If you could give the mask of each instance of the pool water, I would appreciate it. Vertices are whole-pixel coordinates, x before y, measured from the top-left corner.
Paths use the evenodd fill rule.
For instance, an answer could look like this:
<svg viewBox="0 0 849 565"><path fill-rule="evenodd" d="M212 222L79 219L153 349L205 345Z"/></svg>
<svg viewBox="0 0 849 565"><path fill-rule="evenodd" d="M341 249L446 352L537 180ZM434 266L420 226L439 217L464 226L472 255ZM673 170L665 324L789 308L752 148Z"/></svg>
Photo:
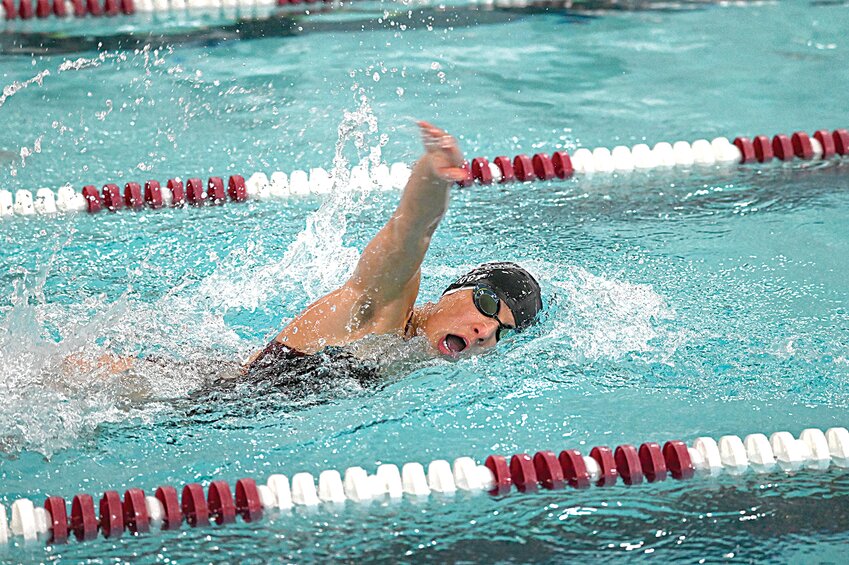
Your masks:
<svg viewBox="0 0 849 565"><path fill-rule="evenodd" d="M315 392L260 399L249 394L213 405L194 402L216 363L245 359L312 300L344 281L360 250L395 208L397 192L357 192L337 182L334 194L201 208L2 219L0 318L0 502L77 494L184 483L363 466L516 453L736 434L846 425L849 399L849 163L842 161L701 167L456 190L424 265L421 300L434 299L456 276L482 261L516 259L539 276L547 305L542 324L499 345L495 353L456 362L420 358L417 346L371 342L369 350L390 359L382 386L366 389L344 381ZM845 127L849 12L844 4L802 1L677 9L577 13L513 10L505 17L481 16L481 25L372 26L362 32L313 26L312 32L246 41L212 41L124 52L92 51L35 57L2 55L0 187L10 189L235 174L352 164L365 157L411 163L420 151L414 119L428 119L454 133L469 158L564 149ZM531 495L431 497L427 500L275 513L260 522L53 546L19 541L0 552L7 561L308 561L326 559L385 561L561 561L570 558L807 562L839 562L849 537L849 473L834 467L822 472L754 474ZM107 352L174 360L118 379L62 366L68 354L91 359ZM365 4L359 17L392 19L378 5Z"/></svg>

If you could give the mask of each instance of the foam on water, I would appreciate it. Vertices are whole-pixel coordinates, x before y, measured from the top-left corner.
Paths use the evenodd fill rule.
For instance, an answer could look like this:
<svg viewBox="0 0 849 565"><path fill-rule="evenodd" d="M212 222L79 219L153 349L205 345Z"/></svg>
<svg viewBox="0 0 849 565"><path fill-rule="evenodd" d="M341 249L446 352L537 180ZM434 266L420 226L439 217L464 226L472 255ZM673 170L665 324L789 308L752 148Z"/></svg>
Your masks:
<svg viewBox="0 0 849 565"><path fill-rule="evenodd" d="M350 186L347 151L367 160L370 168L380 163L380 149L388 140L378 132L377 120L365 95L360 91L357 109L343 114L335 151L331 193L319 209L307 218L305 229L296 236L281 260L270 265L262 260L262 243L249 242L247 247L233 251L213 274L198 282L186 278L152 303L141 301L133 288L133 278L154 267L156 256L151 250L129 274L128 288L118 299L110 301L104 295L71 305L48 301L42 292L55 257L74 237L57 238L50 259L34 275L21 267L10 307L0 321L0 381L8 407L0 416L0 429L6 430L0 443L7 453L27 449L47 454L72 446L102 423L137 418L148 421L163 406L150 401L180 398L204 383L238 369L235 359L245 358L258 344L240 337L224 320L229 308L251 308L305 294L311 301L342 283L355 266L360 251L345 243L348 216L361 209L368 192ZM131 369L114 376L103 360L137 359ZM79 60L80 68L94 63ZM216 336L211 344L203 336Z"/></svg>
<svg viewBox="0 0 849 565"><path fill-rule="evenodd" d="M551 346L552 342L568 342L571 346L566 354L575 364L601 360L616 361L630 353L647 353L662 362L670 358L684 339L683 335L669 328L669 322L675 319L675 312L650 285L638 284L594 274L579 266L567 266L550 279L554 292L562 303L558 305L559 315L551 321L551 330L533 346L543 349Z"/></svg>
<svg viewBox="0 0 849 565"><path fill-rule="evenodd" d="M256 248L235 252L218 270L201 284L200 292L220 308L241 308L254 309L270 302L284 300L294 293L305 293L311 302L341 285L352 273L360 254L360 250L345 243L349 216L360 211L371 187L367 186L363 190L351 184L348 154L352 146L358 158L366 157L366 163L371 169L381 163L381 148L387 143L387 136L378 132L377 119L364 92L359 92L359 107L352 111L345 111L343 119L339 125L331 174L331 191L319 209L307 217L305 228L297 234L280 261L270 265L260 260Z"/></svg>

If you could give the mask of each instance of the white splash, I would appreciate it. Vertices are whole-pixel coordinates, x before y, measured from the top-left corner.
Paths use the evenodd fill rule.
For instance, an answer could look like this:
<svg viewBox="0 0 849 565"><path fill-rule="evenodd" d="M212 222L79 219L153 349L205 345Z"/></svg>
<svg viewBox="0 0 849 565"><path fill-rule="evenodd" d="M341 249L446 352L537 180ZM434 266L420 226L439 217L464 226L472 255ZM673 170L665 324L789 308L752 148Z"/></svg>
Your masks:
<svg viewBox="0 0 849 565"><path fill-rule="evenodd" d="M346 153L352 143L359 157L366 156L370 168L376 167L381 162L381 148L387 141L385 134L372 139L378 132L377 120L365 95L360 92L359 107L353 111L346 111L339 126L331 177L332 186L330 194L317 211L307 216L305 229L298 234L278 263L270 265L255 261L259 244L252 244L253 248L235 252L218 271L202 282L199 292L210 302L222 308L242 308L255 309L266 303L305 293L310 301L314 300L342 284L352 273L361 251L345 244L349 215L360 210L369 192L369 186L363 190L351 184L349 163Z"/></svg>
<svg viewBox="0 0 849 565"><path fill-rule="evenodd" d="M557 266L543 270L544 278L552 287L546 291L555 294L558 303L545 324L545 333L510 354L528 355L528 348L543 351L555 346L561 352L560 359L572 363L584 363L599 360L619 360L631 353L647 354L659 362L667 362L688 337L680 329L671 327L676 313L650 285L633 283L597 275L577 266Z"/></svg>
<svg viewBox="0 0 849 565"><path fill-rule="evenodd" d="M27 159L35 154L41 153L42 149L42 142L44 135L42 134L37 137L33 144L32 148L25 146L21 147L19 152L20 160L20 165L22 168L26 166ZM13 177L17 175L18 170L14 163L10 167L10 175Z"/></svg>
<svg viewBox="0 0 849 565"><path fill-rule="evenodd" d="M22 82L15 81L11 84L4 87L2 95L0 95L0 107L2 107L6 100L21 90L26 88L34 83L42 86L44 78L50 75L50 71L45 69L29 79Z"/></svg>
<svg viewBox="0 0 849 565"><path fill-rule="evenodd" d="M183 397L209 379L220 377L224 371L238 369L238 359L250 350L251 344L240 338L219 316L209 312L191 296L185 296L182 284L153 304L140 302L132 298L132 282L124 295L110 302L103 296L88 298L76 304L48 303L42 290L52 268L52 258L35 273L19 268L10 297L11 307L4 308L0 320L0 395L5 403L0 415L0 452L35 451L49 457L57 451L78 445L81 438L94 432L99 425L131 418L149 422L164 405L150 404L151 400ZM97 363L102 359L120 362L125 359L133 359L132 369L115 372ZM161 361L138 360L137 356L142 352L159 354ZM59 247L68 245L70 239L57 238L53 258ZM223 353L216 356L215 347Z"/></svg>

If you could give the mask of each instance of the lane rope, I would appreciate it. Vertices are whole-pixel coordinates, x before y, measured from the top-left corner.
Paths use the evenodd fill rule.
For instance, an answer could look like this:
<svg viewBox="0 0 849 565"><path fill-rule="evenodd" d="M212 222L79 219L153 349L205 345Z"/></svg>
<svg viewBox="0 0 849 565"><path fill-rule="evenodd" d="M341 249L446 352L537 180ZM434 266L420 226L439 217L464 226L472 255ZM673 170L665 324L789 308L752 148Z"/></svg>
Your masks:
<svg viewBox="0 0 849 565"><path fill-rule="evenodd" d="M6 20L26 20L35 18L42 19L51 17L64 18L106 17L150 13L223 10L262 8L275 6L310 10L314 4L342 4L341 0L99 0L26 0L6 0L1 1ZM523 0L470 0L471 7L485 10L539 8L571 10L577 12L584 10L607 9L622 9L622 5L614 1L602 5L584 4L575 4L569 0L545 0L541 1ZM760 6L770 3L763 0L718 1L719 6ZM694 8L703 5L697 0L690 0Z"/></svg>
<svg viewBox="0 0 849 565"><path fill-rule="evenodd" d="M689 445L675 439L661 445L652 441L639 445L595 446L585 455L578 450L538 451L533 456L520 452L508 458L498 454L489 455L482 464L466 456L455 459L452 466L447 460L433 460L425 466L418 462L379 465L373 475L357 465L348 468L342 473L333 469L320 472L317 481L311 473L273 474L259 482L248 477L237 480L233 489L223 480L213 480L205 488L197 483L187 483L179 490L170 484L157 487L152 497L139 488L128 488L122 498L116 490L105 491L96 505L93 496L81 492L73 497L69 515L66 499L52 494L39 506L26 497L14 501L9 512L0 504L0 543L36 542L65 543L73 536L80 541L121 536L125 530L133 534L180 528L184 522L193 528L234 523L239 516L245 522L256 522L273 509L285 511L297 506L316 507L322 505L338 506L348 503L364 503L408 498L421 499L436 493L448 498L459 491L486 491L492 495L506 495L514 489L523 493L570 488L608 487L619 484L634 485L664 481L669 476L677 480L752 472L760 474L806 470L823 471L833 466L849 470L849 429L834 426L825 432L816 428L803 429L798 438L783 430L768 436L757 432L746 436L698 437Z"/></svg>
<svg viewBox="0 0 849 565"><path fill-rule="evenodd" d="M339 0L16 0L2 0L2 6L6 20L16 20L43 19L53 17L62 18L110 17L149 13L223 10L263 8L272 7L299 7L307 11L313 4L339 4Z"/></svg>
<svg viewBox="0 0 849 565"><path fill-rule="evenodd" d="M709 140L660 142L651 147L644 143L628 146L588 148L580 148L570 155L567 151L541 152L533 155L497 156L491 161L484 157L476 157L465 163L466 178L456 184L463 186L565 180L574 176L602 174L626 174L641 170L727 166L756 163L765 164L775 160L786 162L839 159L849 155L849 129L818 130L812 136L800 131L788 135L737 137L731 142L725 136ZM109 182L99 189L94 185L85 185L79 192L68 184L55 191L46 187L35 189L35 196L30 189L0 190L0 217L43 215L83 211L94 213L104 209L114 211L124 208L136 210L169 207L214 205L256 199L296 197L312 194L330 194L333 182L330 174L324 168L314 168L309 171L275 172L270 177L264 172L253 173L246 181L242 175L232 175L226 181L221 177L210 177L204 182L199 178L173 178L162 184L158 181L126 182L123 187ZM404 163L382 164L371 168L365 161L350 170L350 184L356 189L401 190L410 176L410 166Z"/></svg>

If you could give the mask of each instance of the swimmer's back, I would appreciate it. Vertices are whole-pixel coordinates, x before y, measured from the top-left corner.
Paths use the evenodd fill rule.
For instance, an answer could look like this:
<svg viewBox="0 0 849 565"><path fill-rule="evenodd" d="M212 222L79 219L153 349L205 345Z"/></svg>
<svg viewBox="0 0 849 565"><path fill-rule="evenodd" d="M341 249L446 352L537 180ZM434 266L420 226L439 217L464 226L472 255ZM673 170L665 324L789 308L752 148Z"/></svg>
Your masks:
<svg viewBox="0 0 849 565"><path fill-rule="evenodd" d="M305 387L309 389L325 384L329 380L351 379L363 386L376 382L380 377L378 367L355 356L348 348L331 346L312 354L303 353L273 339L246 367L241 381L255 383L259 386L269 386L277 388ZM311 379L319 382L310 383Z"/></svg>

